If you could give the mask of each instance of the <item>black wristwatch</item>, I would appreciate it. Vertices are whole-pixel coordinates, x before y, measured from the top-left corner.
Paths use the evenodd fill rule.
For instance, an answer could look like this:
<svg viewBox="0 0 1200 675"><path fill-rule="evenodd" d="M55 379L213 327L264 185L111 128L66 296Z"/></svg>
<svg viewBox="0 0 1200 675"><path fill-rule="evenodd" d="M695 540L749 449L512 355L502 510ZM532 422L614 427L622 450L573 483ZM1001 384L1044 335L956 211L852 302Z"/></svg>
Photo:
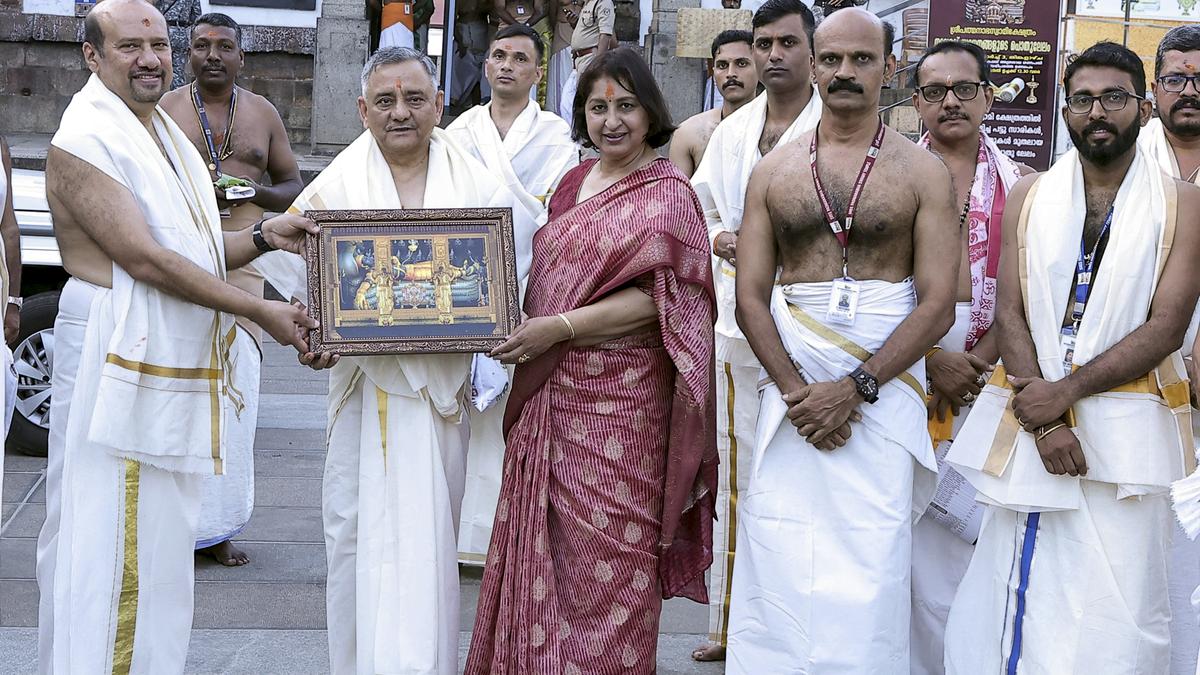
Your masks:
<svg viewBox="0 0 1200 675"><path fill-rule="evenodd" d="M859 367L854 370L849 376L854 382L857 393L863 398L866 403L873 404L878 400L879 384L876 378Z"/></svg>
<svg viewBox="0 0 1200 675"><path fill-rule="evenodd" d="M265 219L257 222L252 229L252 240L255 246L260 252L265 253L277 250L267 242L262 230Z"/></svg>

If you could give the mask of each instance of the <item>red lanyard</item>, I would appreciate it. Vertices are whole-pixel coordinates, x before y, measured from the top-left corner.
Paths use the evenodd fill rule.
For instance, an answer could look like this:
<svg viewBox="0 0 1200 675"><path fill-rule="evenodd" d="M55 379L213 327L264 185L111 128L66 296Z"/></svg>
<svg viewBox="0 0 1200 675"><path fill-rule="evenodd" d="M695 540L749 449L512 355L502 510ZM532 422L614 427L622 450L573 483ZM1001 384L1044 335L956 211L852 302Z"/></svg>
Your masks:
<svg viewBox="0 0 1200 675"><path fill-rule="evenodd" d="M819 124L814 131L810 146L810 164L815 188L827 221L834 235L842 247L843 278L848 278L848 251L849 235L863 189L875 163L885 135L885 129L881 117L877 132L867 153L854 186L847 206L844 224L834 211L827 193L820 178L817 166L817 152Z"/></svg>

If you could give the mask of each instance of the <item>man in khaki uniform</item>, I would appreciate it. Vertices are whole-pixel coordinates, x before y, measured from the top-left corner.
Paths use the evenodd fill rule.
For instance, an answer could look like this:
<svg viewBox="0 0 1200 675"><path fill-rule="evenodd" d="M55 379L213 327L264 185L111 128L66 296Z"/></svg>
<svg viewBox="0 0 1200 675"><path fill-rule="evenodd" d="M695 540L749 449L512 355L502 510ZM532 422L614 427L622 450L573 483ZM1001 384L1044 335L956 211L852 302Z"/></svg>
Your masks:
<svg viewBox="0 0 1200 675"><path fill-rule="evenodd" d="M574 71L565 85L561 100L560 114L566 120L572 119L573 102L579 73L583 72L595 57L618 45L614 36L615 18L615 11L613 0L588 0L582 7L571 40L571 54L574 65Z"/></svg>

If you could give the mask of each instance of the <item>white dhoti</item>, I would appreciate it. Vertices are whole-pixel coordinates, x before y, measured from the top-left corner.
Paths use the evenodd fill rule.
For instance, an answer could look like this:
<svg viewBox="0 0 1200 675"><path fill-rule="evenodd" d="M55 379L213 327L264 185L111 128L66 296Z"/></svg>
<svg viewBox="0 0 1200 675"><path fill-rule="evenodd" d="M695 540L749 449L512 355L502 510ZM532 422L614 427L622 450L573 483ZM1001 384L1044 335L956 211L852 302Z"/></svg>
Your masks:
<svg viewBox="0 0 1200 675"><path fill-rule="evenodd" d="M1083 479L1078 509L1032 514L1001 508L990 508L973 560L954 603L946 633L946 673L962 675L995 672L1017 667L1011 656L1014 644L1018 645L1020 673L1070 674L1103 673L1169 673L1170 611L1167 592L1166 554L1171 538L1170 506L1166 493L1117 500L1117 486Z"/></svg>
<svg viewBox="0 0 1200 675"><path fill-rule="evenodd" d="M958 586L967 569L975 546L932 518L921 518L913 527L912 568L911 671L912 675L939 675L944 672L944 636L946 620ZM949 332L938 343L943 349L955 352L964 352L971 318L971 302L958 302L955 308L955 323ZM970 406L964 406L953 420L952 433L957 433L970 410ZM939 476L949 468L944 466L939 466Z"/></svg>
<svg viewBox="0 0 1200 675"><path fill-rule="evenodd" d="M481 566L485 563L491 536L502 477L505 442L503 435L503 417L508 397L507 392L482 413L471 406L468 411L469 425L471 431L467 456L465 486L463 494L458 541L458 558L460 562Z"/></svg>
<svg viewBox="0 0 1200 675"><path fill-rule="evenodd" d="M864 420L853 425L853 434L847 445L831 452L818 451L801 437L786 418L787 407L774 383L763 389L755 454L746 491L739 506L738 554L734 573L727 668L729 674L854 672L880 674L909 672L909 643L911 527L914 517L924 511L934 483L936 466L926 427L923 359L898 378L882 384L877 403L860 407ZM912 282L893 283L864 281L855 325L833 329L822 324L832 283L794 284L774 290L771 309L786 349L811 381L826 382L843 378L878 349L916 305Z"/></svg>
<svg viewBox="0 0 1200 675"><path fill-rule="evenodd" d="M244 408L240 416L231 416L225 448L226 456L223 474L205 477L201 490L203 504L196 534L195 549L201 549L229 540L238 535L248 522L252 514L254 502L254 467L253 458L260 388L261 354L258 344L248 332L239 326L231 354L238 380L235 385L243 396Z"/></svg>
<svg viewBox="0 0 1200 675"><path fill-rule="evenodd" d="M170 673L183 671L192 622L193 544L200 504L201 475L169 472L112 455L88 441L87 434L94 413L109 414L94 407L104 350L84 351L86 332L111 319L102 297L112 292L72 279L62 291L55 328L57 358L53 385L56 411L65 414L53 418L48 472L47 515L38 549L38 580L42 592L39 629L43 673Z"/></svg>
<svg viewBox="0 0 1200 675"><path fill-rule="evenodd" d="M574 71L573 61L571 57L571 50L569 46L553 54L550 59L547 80L547 92L545 109L558 115L570 124L572 120L569 114L564 113L563 102L570 106L570 99L565 96L566 82ZM573 97L573 89L570 96Z"/></svg>
<svg viewBox="0 0 1200 675"><path fill-rule="evenodd" d="M754 455L754 446L759 404L758 384L761 368L747 340L717 334L716 341L717 444L720 459L715 507L717 516L713 533L713 562L708 575L709 607L709 639L713 644L727 645L730 603L738 528L738 504L749 483L749 463Z"/></svg>
<svg viewBox="0 0 1200 675"><path fill-rule="evenodd" d="M336 674L406 673L436 675L454 675L458 661L459 603L455 534L463 491L468 427L456 419L443 419L426 396L387 395L366 377L358 377L340 410L330 410L329 448L324 476L322 505L328 563L327 604L331 671ZM353 369L349 363L334 368Z"/></svg>

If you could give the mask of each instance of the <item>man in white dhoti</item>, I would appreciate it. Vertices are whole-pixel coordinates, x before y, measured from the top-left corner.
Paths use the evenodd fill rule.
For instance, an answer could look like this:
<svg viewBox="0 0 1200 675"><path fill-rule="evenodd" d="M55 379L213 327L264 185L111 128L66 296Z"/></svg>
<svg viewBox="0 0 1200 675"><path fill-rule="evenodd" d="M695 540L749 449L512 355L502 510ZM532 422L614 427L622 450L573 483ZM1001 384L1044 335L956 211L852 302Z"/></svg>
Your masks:
<svg viewBox="0 0 1200 675"><path fill-rule="evenodd" d="M999 355L995 331L991 330L995 312L996 280L1001 247L1000 226L1007 193L1024 172L1033 172L1009 159L979 127L993 100L986 54L975 44L946 40L929 49L917 63L913 78L913 103L929 132L918 142L940 158L949 169L957 198L961 249L954 326L926 356L926 368L931 390L929 398L930 434L938 460L943 493L963 479L942 460ZM943 673L943 638L946 618L958 584L970 560L982 507L975 507L976 516L961 512L953 519L944 515L942 505L931 504L925 516L913 526L911 670L914 675L929 675Z"/></svg>
<svg viewBox="0 0 1200 675"><path fill-rule="evenodd" d="M458 671L459 591L455 541L463 492L468 432L466 413L472 357L468 353L343 358L330 370L328 450L323 489L323 511L328 569L326 596L331 669L334 674L402 673L450 675ZM443 110L443 94L437 90L434 64L424 55L407 47L377 50L364 67L359 111L367 130L347 148L303 191L291 210L512 207L519 272L528 270L535 219L516 196L436 125Z"/></svg>
<svg viewBox="0 0 1200 675"><path fill-rule="evenodd" d="M241 26L224 14L205 14L192 26L189 64L196 77L189 87L182 87L165 95L159 104L181 128L207 162L217 197L223 231L236 231L252 227L267 210L281 212L291 204L304 185L280 115L270 101L235 84L245 60L241 45ZM228 436L224 474L205 479L196 549L228 567L249 563L246 553L233 545L232 539L250 520L254 502L254 442L257 428L262 330L246 319L239 319L236 340L243 342L239 351L247 357L237 366L245 375L245 385L241 390L246 408L235 424L237 432ZM266 278L285 299L298 292L282 283L273 270L292 256L281 252L261 257L228 275L229 282L261 298ZM254 192L247 198L226 201L226 192L214 185L225 176L242 177Z"/></svg>
<svg viewBox="0 0 1200 675"><path fill-rule="evenodd" d="M1075 147L1046 173L1021 179L1011 192L1005 215L996 325L1003 362L979 396L947 459L974 484L989 510L972 559L952 607L947 625L945 662L947 673L1168 673L1170 638L1166 555L1172 528L1167 488L1195 466L1186 378L1179 348L1200 288L1190 266L1200 252L1200 190L1164 175L1135 142L1150 114L1141 60L1124 46L1102 42L1083 52L1064 71L1064 118Z"/></svg>
<svg viewBox="0 0 1200 675"><path fill-rule="evenodd" d="M1192 24L1178 27L1168 32L1159 44L1155 65L1155 80L1151 85L1159 115L1143 128L1138 139L1139 145L1169 176L1193 183L1200 181L1200 86L1196 70L1200 65L1200 26ZM1195 671L1200 640L1200 624L1197 613L1189 601L1189 596L1200 583L1200 544L1189 540L1180 528L1175 528L1169 562L1169 584L1171 608L1172 672L1189 675ZM1184 343L1184 359L1193 388L1199 385L1192 354L1200 325L1200 311L1194 313ZM1200 422L1193 407L1193 429Z"/></svg>
<svg viewBox="0 0 1200 675"><path fill-rule="evenodd" d="M67 108L47 158L47 195L65 268L72 275L62 293L55 329L55 360L45 519L38 546L40 669L47 673L182 673L192 621L193 554L202 479L223 470L225 435L243 409L233 315L251 318L281 343L308 351L297 328L316 324L288 303L266 301L226 283L226 270L242 266L273 246L300 252L306 232L318 231L312 222L286 215L235 233L223 233L206 165L180 128L156 105L171 79L171 60L166 21L154 6L140 0L105 0L86 17L83 56L93 75Z"/></svg>
<svg viewBox="0 0 1200 675"><path fill-rule="evenodd" d="M752 53L753 36L751 32L742 30L724 30L714 38L711 48L713 77L717 88L725 94L722 105L694 115L683 122L672 136L669 155L670 159L689 178L693 176L702 160L710 138L720 122L752 100L757 94L758 80Z"/></svg>
<svg viewBox="0 0 1200 675"><path fill-rule="evenodd" d="M739 527L730 616L727 674L848 672L896 675L909 672L911 522L926 509L937 467L926 426L924 353L951 327L960 247L949 173L937 158L883 125L877 113L881 85L894 74L893 30L869 12L849 8L826 20L816 29L814 74L825 106L818 129L768 154L751 177L738 247L737 317L768 378L763 385L755 453L738 513Z"/></svg>
<svg viewBox="0 0 1200 675"><path fill-rule="evenodd" d="M483 65L494 95L490 103L467 111L446 128L449 135L482 164L542 222L549 197L564 173L579 163L579 148L571 139L570 127L556 114L542 110L529 94L541 78L540 58L544 48L540 35L526 24L514 23L499 30ZM507 392L498 397L479 397L468 409L471 430L465 487L458 541L459 560L466 563L484 564L500 488L504 448L502 425ZM491 387L503 386L511 372L506 375L503 366L483 355L475 356L474 374L495 373ZM473 383L477 392L489 387L479 378ZM475 406L487 404L485 411Z"/></svg>
<svg viewBox="0 0 1200 675"><path fill-rule="evenodd" d="M758 382L761 368L735 319L735 260L747 186L754 168L766 154L815 127L821 116L821 103L812 86L812 34L816 26L810 10L801 0L769 0L756 12L753 22L753 56L756 73L766 92L730 115L713 133L692 182L704 210L713 250L713 275L718 304L716 335L717 442L720 455L713 562L709 575L709 643L693 651L692 658L703 661L723 659L728 631L730 587L736 551L738 495L745 489L749 475L746 465L754 453L755 429L758 413Z"/></svg>

